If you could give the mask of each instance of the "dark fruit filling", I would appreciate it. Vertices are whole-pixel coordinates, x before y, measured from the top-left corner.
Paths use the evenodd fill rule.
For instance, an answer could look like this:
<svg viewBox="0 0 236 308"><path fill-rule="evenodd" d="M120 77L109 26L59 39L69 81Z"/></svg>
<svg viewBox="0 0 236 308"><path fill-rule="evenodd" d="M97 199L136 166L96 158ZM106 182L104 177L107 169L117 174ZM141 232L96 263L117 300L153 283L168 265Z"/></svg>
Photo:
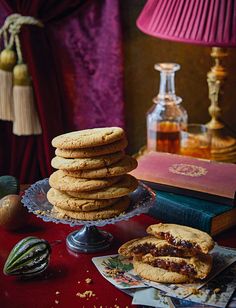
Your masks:
<svg viewBox="0 0 236 308"><path fill-rule="evenodd" d="M162 239L164 239L170 243L171 244L175 246L180 246L184 248L195 250L201 252L201 250L200 246L196 243L192 243L188 241L176 239L169 233L167 232L160 232L156 235Z"/></svg>
<svg viewBox="0 0 236 308"><path fill-rule="evenodd" d="M184 261L177 263L169 261L157 259L149 264L153 266L154 267L158 267L169 271L176 272L186 276L193 277L197 274L196 270L192 267L194 266L188 264Z"/></svg>
<svg viewBox="0 0 236 308"><path fill-rule="evenodd" d="M164 256L168 255L172 256L181 257L186 256L185 250L169 246L167 246L167 245L160 248L158 248L153 244L148 243L144 243L144 244L137 246L132 249L132 252L136 254L145 254L149 253L153 255L154 256Z"/></svg>

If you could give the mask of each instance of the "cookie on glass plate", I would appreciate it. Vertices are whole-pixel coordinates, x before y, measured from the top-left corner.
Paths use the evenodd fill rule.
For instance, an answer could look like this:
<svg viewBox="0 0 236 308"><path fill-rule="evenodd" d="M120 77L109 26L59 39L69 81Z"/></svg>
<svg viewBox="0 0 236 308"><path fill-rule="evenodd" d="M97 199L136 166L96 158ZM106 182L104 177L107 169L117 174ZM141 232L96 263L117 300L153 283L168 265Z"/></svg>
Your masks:
<svg viewBox="0 0 236 308"><path fill-rule="evenodd" d="M95 199L82 199L74 197L72 197L65 193L56 189L52 188L50 188L47 194L48 201L53 205L62 209L70 211L94 211L99 209L108 207L112 205L117 202L120 198L93 200Z"/></svg>
<svg viewBox="0 0 236 308"><path fill-rule="evenodd" d="M84 178L98 178L111 177L116 176L123 175L131 171L137 167L137 160L132 157L125 155L122 159L115 163L111 165L106 167L87 170L78 170L76 171L64 170L65 173L73 177Z"/></svg>
<svg viewBox="0 0 236 308"><path fill-rule="evenodd" d="M56 148L55 152L56 156L62 157L65 158L79 158L94 157L98 156L105 155L121 151L123 151L126 147L128 143L126 138L124 138L117 141L113 142L109 144L85 148L66 149Z"/></svg>
<svg viewBox="0 0 236 308"><path fill-rule="evenodd" d="M99 189L111 186L121 180L121 176L112 177L108 178L86 179L84 179L72 177L68 175L61 170L58 170L51 174L49 178L49 182L50 186L56 189L63 191L90 191Z"/></svg>
<svg viewBox="0 0 236 308"><path fill-rule="evenodd" d="M63 149L89 148L102 145L109 144L118 140L125 138L125 133L123 129L119 127L106 127L102 128L96 128L76 131L60 135L56 137L52 140L52 146Z"/></svg>
<svg viewBox="0 0 236 308"><path fill-rule="evenodd" d="M129 207L130 201L129 197L127 196L126 196L121 198L112 205L108 207L94 211L70 211L62 209L56 206L54 206L52 210L52 214L57 218L63 219L64 218L71 218L81 220L96 220L112 218L121 214Z"/></svg>
<svg viewBox="0 0 236 308"><path fill-rule="evenodd" d="M91 199L110 199L120 197L127 195L132 192L138 187L138 183L137 179L130 175L127 174L122 176L120 181L116 183L111 186L103 188L104 189L95 190L87 192L77 192L67 191L68 194L74 197L80 198Z"/></svg>
<svg viewBox="0 0 236 308"><path fill-rule="evenodd" d="M65 158L59 157L57 156L52 159L51 163L52 167L56 168L57 169L68 170L73 171L90 169L106 167L112 165L112 164L117 162L122 159L125 155L124 152L120 151L121 152L118 152L106 155L89 158Z"/></svg>

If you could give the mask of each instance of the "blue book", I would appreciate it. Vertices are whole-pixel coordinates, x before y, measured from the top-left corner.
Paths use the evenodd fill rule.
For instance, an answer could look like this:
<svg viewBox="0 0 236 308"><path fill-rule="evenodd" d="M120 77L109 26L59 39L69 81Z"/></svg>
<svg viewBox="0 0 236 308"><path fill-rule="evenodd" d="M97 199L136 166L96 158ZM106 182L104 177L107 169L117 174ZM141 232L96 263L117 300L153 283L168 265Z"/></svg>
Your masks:
<svg viewBox="0 0 236 308"><path fill-rule="evenodd" d="M149 211L150 215L164 222L169 223L181 224L202 230L212 235L215 235L235 225L236 225L236 207L221 204L187 196L156 190L156 201Z"/></svg>

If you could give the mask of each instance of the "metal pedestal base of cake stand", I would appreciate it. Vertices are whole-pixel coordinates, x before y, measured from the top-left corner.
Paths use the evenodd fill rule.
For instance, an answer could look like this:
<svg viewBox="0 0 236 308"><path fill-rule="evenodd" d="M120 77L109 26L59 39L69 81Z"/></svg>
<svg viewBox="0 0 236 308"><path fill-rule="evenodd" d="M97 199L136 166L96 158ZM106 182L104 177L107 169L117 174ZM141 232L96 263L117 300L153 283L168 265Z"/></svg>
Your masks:
<svg viewBox="0 0 236 308"><path fill-rule="evenodd" d="M138 188L133 192L129 194L130 202L129 208L123 213L115 217L93 221L73 219L68 217L62 217L48 200L47 197L47 192L49 191L50 187L48 179L43 179L30 186L25 192L22 198L22 202L27 209L41 219L46 222L62 223L70 225L72 227L84 225L84 227L69 234L66 239L67 249L75 254L80 253L91 253L101 251L107 249L111 244L113 237L110 233L98 229L97 227L102 227L108 224L112 224L127 220L137 215L148 212L151 206L155 201L155 193L147 186L140 182Z"/></svg>
<svg viewBox="0 0 236 308"><path fill-rule="evenodd" d="M96 226L84 226L82 229L74 231L67 236L66 242L68 249L73 250L71 251L75 252L94 253L108 248L110 245L113 238L112 234L109 233L105 231L102 231L96 228Z"/></svg>

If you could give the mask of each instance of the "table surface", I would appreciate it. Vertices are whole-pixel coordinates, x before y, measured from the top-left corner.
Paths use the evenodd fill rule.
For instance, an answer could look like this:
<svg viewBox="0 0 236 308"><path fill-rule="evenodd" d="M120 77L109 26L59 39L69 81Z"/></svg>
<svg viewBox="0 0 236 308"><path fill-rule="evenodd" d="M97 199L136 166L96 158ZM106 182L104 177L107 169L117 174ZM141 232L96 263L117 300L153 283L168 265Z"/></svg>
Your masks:
<svg viewBox="0 0 236 308"><path fill-rule="evenodd" d="M65 240L67 235L78 228L72 228L68 225L49 223L44 222L32 214L29 214L29 221L27 226L19 232L10 232L0 229L0 308L27 308L78 307L107 308L112 307L116 308L129 307L136 307L131 304L132 298L116 288L105 279L102 276L97 270L91 260L93 256L99 256L117 253L117 250L122 243L133 238L145 235L146 227L159 221L145 214L135 217L129 220L106 226L100 229L113 233L114 239L112 245L108 250L95 254L79 254L75 256L68 251L66 247ZM3 266L12 247L20 240L30 235L46 239L51 243L58 240L62 240L60 243L53 245L49 267L44 274L40 277L28 280L22 280L6 276L2 272ZM236 227L215 237L219 245L227 246L236 248ZM75 296L78 292L82 293L89 289L96 295L88 299ZM88 285L85 281L86 278L92 278L92 283Z"/></svg>

